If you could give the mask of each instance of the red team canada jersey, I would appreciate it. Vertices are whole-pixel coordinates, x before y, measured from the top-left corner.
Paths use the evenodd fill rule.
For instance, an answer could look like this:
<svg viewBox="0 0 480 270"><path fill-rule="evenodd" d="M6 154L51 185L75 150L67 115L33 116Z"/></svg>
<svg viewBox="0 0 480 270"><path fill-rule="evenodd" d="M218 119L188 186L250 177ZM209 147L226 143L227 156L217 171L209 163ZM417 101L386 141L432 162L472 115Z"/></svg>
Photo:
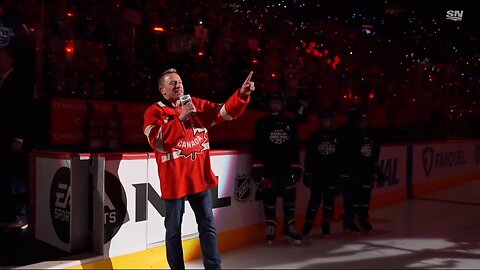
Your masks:
<svg viewBox="0 0 480 270"><path fill-rule="evenodd" d="M239 96L238 90L224 105L192 97L192 101L196 109L196 114L183 122L179 121L180 107L172 107L160 102L152 105L144 112L144 133L147 137L150 145L154 150L157 163L161 189L162 199L178 199L187 195L199 193L217 186L218 180L211 170L208 133L207 128L216 124L234 119L242 114L248 104L250 97L243 99Z"/></svg>

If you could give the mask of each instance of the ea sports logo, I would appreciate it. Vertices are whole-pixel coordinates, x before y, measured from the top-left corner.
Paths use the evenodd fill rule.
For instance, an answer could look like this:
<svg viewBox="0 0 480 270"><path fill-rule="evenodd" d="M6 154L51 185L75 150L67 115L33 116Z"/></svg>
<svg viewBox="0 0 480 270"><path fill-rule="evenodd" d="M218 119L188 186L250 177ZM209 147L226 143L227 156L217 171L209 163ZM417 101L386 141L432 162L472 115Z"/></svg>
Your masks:
<svg viewBox="0 0 480 270"><path fill-rule="evenodd" d="M105 170L105 186L104 209L104 243L109 242L118 232L123 224L124 224L127 212L127 199L125 191L120 181L116 176L109 172Z"/></svg>
<svg viewBox="0 0 480 270"><path fill-rule="evenodd" d="M55 231L60 240L64 243L70 243L70 211L71 191L70 187L71 180L70 175L71 171L68 167L63 167L58 169L54 176L51 184L50 193L50 215L52 224Z"/></svg>

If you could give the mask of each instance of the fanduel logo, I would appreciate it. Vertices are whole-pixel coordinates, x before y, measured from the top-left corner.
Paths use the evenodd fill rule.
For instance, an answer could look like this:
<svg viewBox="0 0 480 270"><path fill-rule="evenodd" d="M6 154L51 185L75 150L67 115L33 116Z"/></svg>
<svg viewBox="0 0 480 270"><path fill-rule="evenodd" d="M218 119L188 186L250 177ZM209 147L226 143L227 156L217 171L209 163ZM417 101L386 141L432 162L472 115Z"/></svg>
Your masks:
<svg viewBox="0 0 480 270"><path fill-rule="evenodd" d="M462 10L448 10L446 14L446 18L447 20L458 21L462 21L464 11Z"/></svg>
<svg viewBox="0 0 480 270"><path fill-rule="evenodd" d="M447 168L465 165L466 163L464 155L464 151L460 150L456 151L446 152L436 153L435 156L435 168Z"/></svg>
<svg viewBox="0 0 480 270"><path fill-rule="evenodd" d="M432 147L425 147L423 150L423 166L425 174L428 178L430 175L433 164L433 161L434 151Z"/></svg>
<svg viewBox="0 0 480 270"><path fill-rule="evenodd" d="M445 152L441 152L435 153L433 147L425 147L423 151L423 163L425 174L428 178L429 177L433 167L436 169L445 169L464 165L466 164L464 151L462 150Z"/></svg>

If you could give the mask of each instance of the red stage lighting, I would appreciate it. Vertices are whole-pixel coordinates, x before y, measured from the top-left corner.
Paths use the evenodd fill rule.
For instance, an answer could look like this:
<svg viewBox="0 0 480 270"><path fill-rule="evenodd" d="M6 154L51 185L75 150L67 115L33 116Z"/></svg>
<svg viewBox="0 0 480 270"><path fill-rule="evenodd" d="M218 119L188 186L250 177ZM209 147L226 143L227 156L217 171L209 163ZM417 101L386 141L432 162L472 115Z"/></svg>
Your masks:
<svg viewBox="0 0 480 270"><path fill-rule="evenodd" d="M65 50L67 61L71 61L73 59L74 51L74 43L72 41L68 41L70 42L67 42L67 44L65 48Z"/></svg>

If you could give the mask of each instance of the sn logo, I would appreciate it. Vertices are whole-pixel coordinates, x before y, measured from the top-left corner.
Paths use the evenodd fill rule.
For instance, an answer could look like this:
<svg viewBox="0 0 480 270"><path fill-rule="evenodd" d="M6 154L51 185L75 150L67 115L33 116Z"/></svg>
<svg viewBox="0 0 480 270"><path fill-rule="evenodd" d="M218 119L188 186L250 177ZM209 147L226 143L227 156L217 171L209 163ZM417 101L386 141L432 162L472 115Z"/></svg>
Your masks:
<svg viewBox="0 0 480 270"><path fill-rule="evenodd" d="M462 21L464 11L462 10L448 10L446 14L446 19L454 21Z"/></svg>

